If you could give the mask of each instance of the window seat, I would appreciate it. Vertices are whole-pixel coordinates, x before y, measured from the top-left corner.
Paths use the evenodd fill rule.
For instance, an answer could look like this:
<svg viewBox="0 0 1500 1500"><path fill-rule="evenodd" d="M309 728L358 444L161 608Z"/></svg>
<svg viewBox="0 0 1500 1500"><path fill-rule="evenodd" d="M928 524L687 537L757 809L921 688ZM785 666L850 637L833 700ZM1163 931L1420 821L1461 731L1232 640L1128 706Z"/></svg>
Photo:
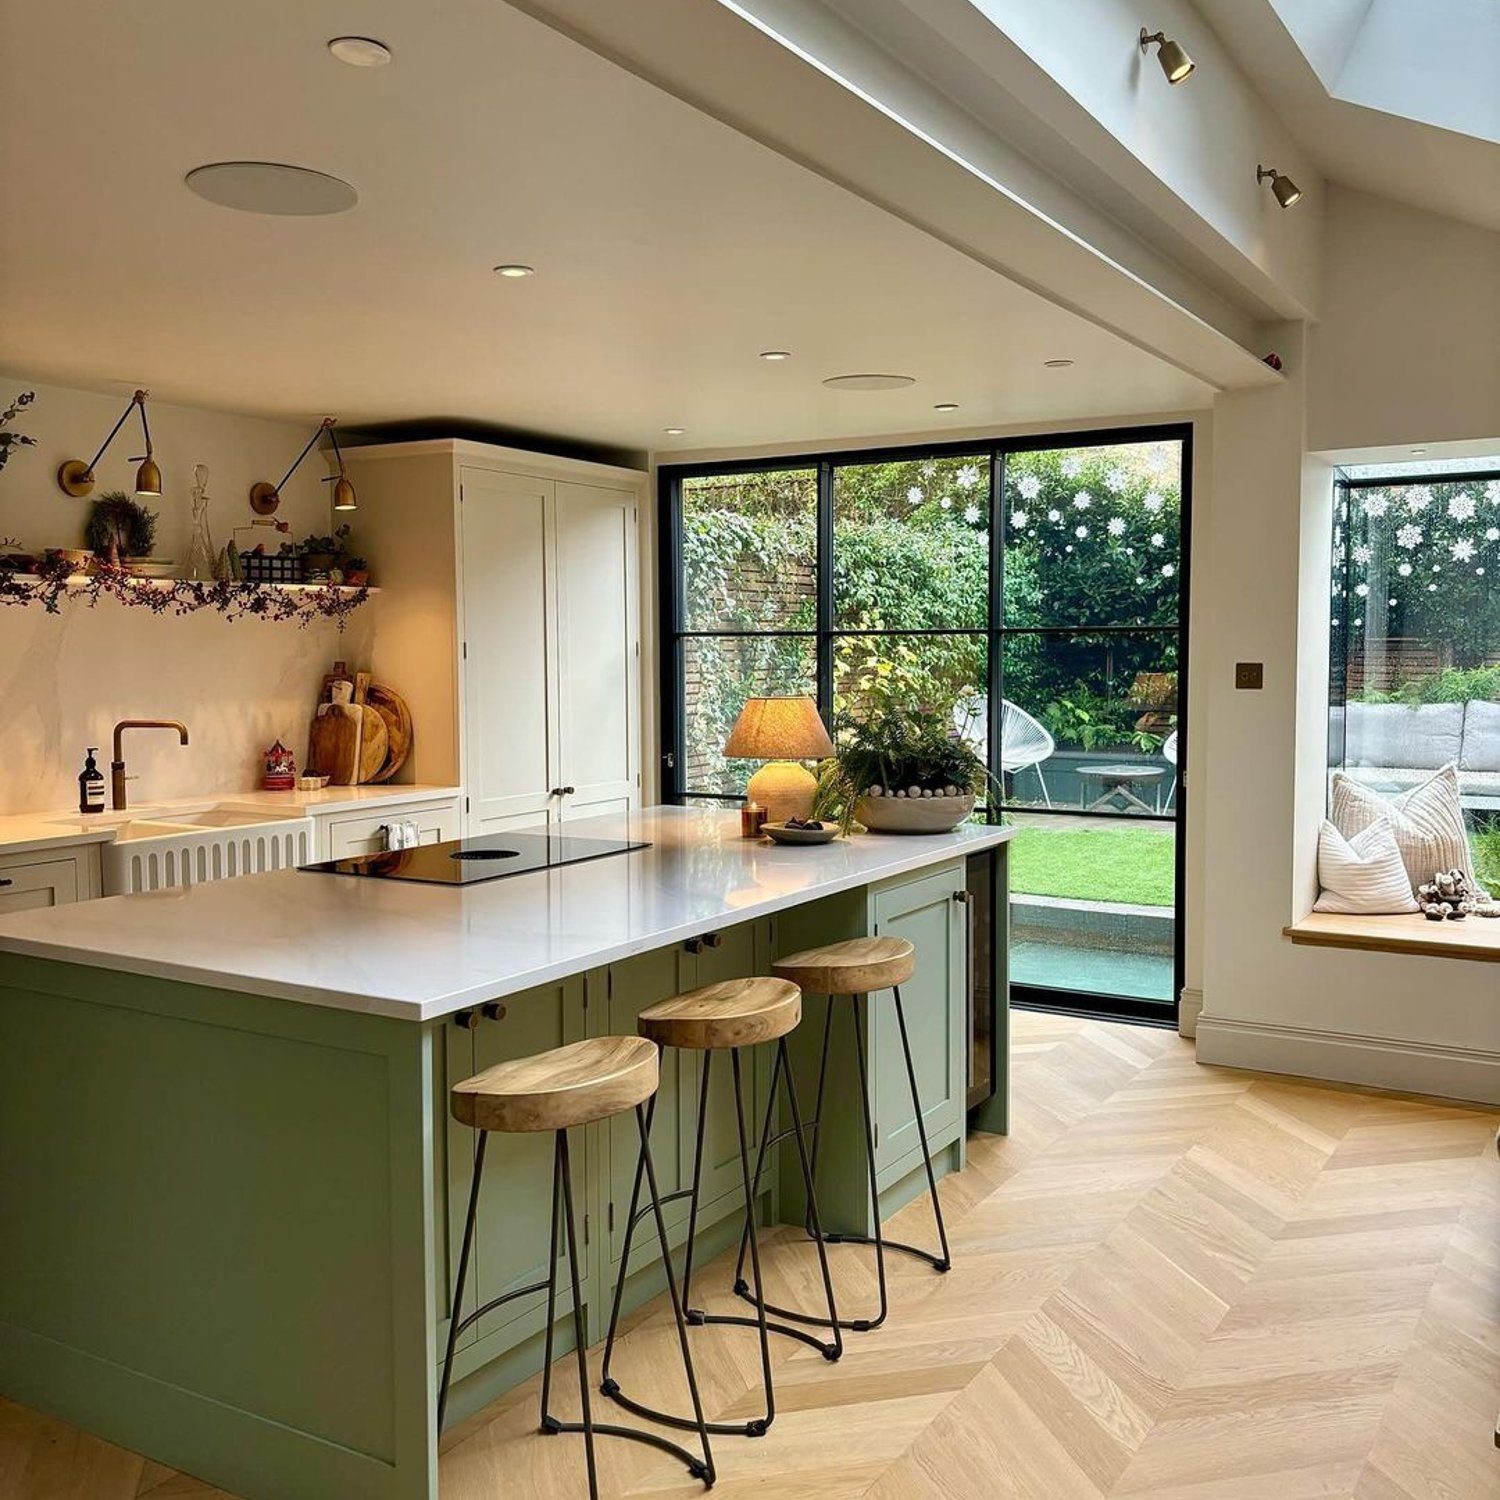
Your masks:
<svg viewBox="0 0 1500 1500"><path fill-rule="evenodd" d="M1462 920L1435 922L1420 914L1375 916L1314 913L1283 929L1283 935L1295 944L1344 948L1500 963L1500 920L1472 915Z"/></svg>

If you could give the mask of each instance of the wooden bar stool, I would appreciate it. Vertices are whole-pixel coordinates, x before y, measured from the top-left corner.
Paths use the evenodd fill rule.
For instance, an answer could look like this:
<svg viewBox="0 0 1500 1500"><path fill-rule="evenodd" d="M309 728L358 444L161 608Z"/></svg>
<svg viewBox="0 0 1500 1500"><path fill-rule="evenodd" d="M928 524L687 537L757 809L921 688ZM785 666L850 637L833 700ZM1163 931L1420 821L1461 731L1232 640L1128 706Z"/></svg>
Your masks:
<svg viewBox="0 0 1500 1500"><path fill-rule="evenodd" d="M817 1215L812 1166L785 1039L801 1020L802 996L795 983L764 977L726 981L687 992L650 1006L637 1016L644 1044L703 1052L692 1187L661 1198L662 1203L688 1197L690 1208L682 1283L689 1324L755 1326L759 1334L764 1402L764 1415L739 1423L708 1423L709 1432L762 1437L776 1418L769 1334L775 1332L814 1347L830 1361L839 1359L843 1347L832 1282ZM758 1186L779 1081L784 1081L792 1126L776 1139L795 1139L807 1193L808 1219L815 1231L827 1309L824 1325L834 1333L831 1342L768 1320L764 1301L743 1095L741 1048L776 1042L765 1131L755 1179ZM712 1060L716 1051L730 1054L745 1210L740 1256L748 1243L757 1297L755 1318L707 1313L692 1308L690 1298ZM633 1233L643 1211L638 1207L643 1175L638 1164L603 1364L602 1392L636 1414L678 1428L695 1428L699 1423L648 1407L625 1395L610 1370ZM645 1127L649 1133L652 1112L648 1110Z"/></svg>
<svg viewBox="0 0 1500 1500"><path fill-rule="evenodd" d="M451 1106L454 1118L478 1131L469 1201L437 1409L437 1429L442 1430L457 1336L483 1316L506 1303L546 1288L547 1305L540 1429L545 1433L580 1432L584 1435L590 1500L598 1500L595 1434L627 1438L649 1444L682 1460L692 1476L712 1487L715 1471L669 1250L649 1142L645 1100L655 1101L659 1078L659 1053L653 1044L640 1037L605 1037L569 1044L539 1055L501 1063L452 1087ZM596 1424L592 1420L570 1157L566 1130L631 1110L635 1112L640 1142L638 1174L648 1182L682 1357L697 1421L686 1424L698 1432L702 1447L701 1459L655 1433L627 1427ZM460 1315L475 1226L487 1141L491 1132L533 1132L553 1131L555 1139L549 1271L548 1280L502 1294L464 1318ZM550 1403L560 1214L565 1226L573 1302L573 1320L583 1422L565 1423L550 1415Z"/></svg>
<svg viewBox="0 0 1500 1500"><path fill-rule="evenodd" d="M949 1271L951 1258L926 1131L900 988L914 973L914 947L907 939L877 936L850 940L795 953L773 963L774 974L806 992L828 996L821 1047L817 1098L812 1123L812 1172L816 1175L835 998L849 997L865 1140L873 1235L850 1233L820 1233L815 1223L807 1224L809 1235L826 1243L874 1244L880 1300L876 1317L852 1320L842 1325L858 1332L880 1327L889 1310L884 1254L888 1247L924 1259L939 1272ZM893 993L906 1070L940 1248L939 1253L885 1238L881 1226L873 1123L866 1064L863 1006L872 993L888 988ZM827 1327L826 1322L770 1305L765 1309L778 1316ZM747 1300L756 1301L739 1273L735 1290ZM755 1180L757 1188L761 1164L758 1160ZM742 1274L744 1249L742 1244L739 1269Z"/></svg>

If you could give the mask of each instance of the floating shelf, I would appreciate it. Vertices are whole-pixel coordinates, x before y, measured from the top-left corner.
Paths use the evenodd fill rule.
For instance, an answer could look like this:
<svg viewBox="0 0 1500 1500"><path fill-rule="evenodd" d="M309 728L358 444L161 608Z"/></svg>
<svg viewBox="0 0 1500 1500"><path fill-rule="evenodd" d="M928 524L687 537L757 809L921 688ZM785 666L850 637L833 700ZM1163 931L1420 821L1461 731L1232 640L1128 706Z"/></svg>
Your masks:
<svg viewBox="0 0 1500 1500"><path fill-rule="evenodd" d="M184 615L212 609L231 620L247 617L274 621L295 620L302 626L321 618L335 620L342 630L346 617L380 590L375 587L313 582L295 583L267 583L232 580L194 580L142 577L114 569L59 577L33 574L0 573L0 605L42 605L48 613L58 613L62 602L79 600L91 607L107 597L127 607L144 608L155 614Z"/></svg>

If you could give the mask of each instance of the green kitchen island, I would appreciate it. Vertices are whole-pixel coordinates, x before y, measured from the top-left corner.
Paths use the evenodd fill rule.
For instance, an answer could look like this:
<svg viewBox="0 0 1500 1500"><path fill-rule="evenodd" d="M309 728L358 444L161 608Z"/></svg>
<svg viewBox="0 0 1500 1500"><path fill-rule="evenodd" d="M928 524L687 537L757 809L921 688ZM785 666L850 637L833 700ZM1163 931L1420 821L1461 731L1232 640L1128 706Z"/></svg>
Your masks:
<svg viewBox="0 0 1500 1500"><path fill-rule="evenodd" d="M876 931L913 940L918 970L905 995L928 1135L939 1173L962 1166L967 1108L968 859L991 851L1003 934L1005 828L972 826L938 837L865 836L808 849L739 840L737 814L669 808L567 825L566 834L647 840L652 847L614 858L456 888L289 871L27 913L0 922L0 1393L254 1500L430 1500L438 1494L434 1404L474 1141L447 1112L448 1084L496 1062L594 1035L634 1033L637 1012L663 996L720 979L766 973L778 954ZM552 1140L521 1135L492 1145L469 1285L471 1307L546 1275ZM630 1117L575 1132L587 1330L601 1337L618 1266L636 1154ZM873 998L866 1045L877 1126L877 1169L886 1213L923 1188L922 1162L891 1005ZM510 1303L468 1330L458 1351L450 1412L457 1419L534 1372L541 1362L544 1308L542 1294ZM827 1226L869 1231L853 1067L832 1068L818 1189ZM702 1261L737 1237L742 1209L732 1100L714 1090L699 1228ZM664 1194L690 1182L698 1056L666 1055L652 1141ZM811 996L793 1054L807 1100L813 1092L823 1002ZM665 1284L649 1236L637 1236L626 1305L645 1301ZM761 1212L800 1223L793 1171L769 1173ZM981 1118L986 1128L1004 1129L1004 1001L994 1048L997 1091ZM571 1311L563 1278L557 1348L570 1347ZM686 1203L667 1209L674 1247L686 1236ZM769 1081L769 1054L752 1069L762 1104ZM836 1025L835 1059L853 1043Z"/></svg>

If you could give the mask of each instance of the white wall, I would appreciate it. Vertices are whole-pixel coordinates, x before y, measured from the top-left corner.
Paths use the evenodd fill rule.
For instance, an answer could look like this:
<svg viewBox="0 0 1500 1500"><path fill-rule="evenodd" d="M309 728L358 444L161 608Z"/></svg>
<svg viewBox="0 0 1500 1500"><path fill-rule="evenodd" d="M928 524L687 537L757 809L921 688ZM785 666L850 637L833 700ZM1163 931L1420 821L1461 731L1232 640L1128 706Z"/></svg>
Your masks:
<svg viewBox="0 0 1500 1500"><path fill-rule="evenodd" d="M39 605L0 606L0 700L6 707L0 732L0 814L72 807L85 746L99 745L106 772L110 728L121 717L174 717L188 724L192 743L184 749L168 734L140 733L127 744L134 800L250 788L258 781L260 752L279 736L303 757L310 709L324 670L338 654L357 662L366 655L377 601L359 611L342 639L335 625L228 621L213 612L173 618L107 602L92 610L75 601L48 616ZM276 482L312 431L304 426L153 403L150 417L155 450L164 475L156 553L184 560L190 531L190 492L196 463L209 466L210 521L216 545L222 545L230 526L250 520L247 490L258 478ZM128 388L104 393L44 386L11 374L0 378L0 405L16 391L34 388L38 397L15 427L37 438L37 446L16 450L0 477L0 534L16 537L29 548L79 545L89 501L72 499L56 488L57 464L70 457L89 459L130 398ZM279 515L291 521L293 537L329 528L326 466L313 454L288 486ZM123 430L100 465L96 492L131 487L131 456L141 453L139 426Z"/></svg>
<svg viewBox="0 0 1500 1500"><path fill-rule="evenodd" d="M1325 217L1326 271L1320 320L1313 333L1308 420L1309 447L1324 451L1385 445L1500 438L1500 234L1346 188L1333 187Z"/></svg>
<svg viewBox="0 0 1500 1500"><path fill-rule="evenodd" d="M1487 964L1292 946L1281 929L1307 913L1316 894L1316 829L1324 808L1331 469L1306 453L1304 402L1319 379L1315 345L1291 326L1275 331L1289 377L1280 390L1223 395L1214 407L1211 497L1195 513L1208 544L1195 550L1194 598L1212 602L1195 615L1193 698L1207 713L1206 743L1200 743L1194 796L1205 811L1203 862L1203 1009L1197 1024L1199 1060L1500 1102L1500 987ZM1236 691L1233 664L1244 659L1266 663L1264 691ZM1449 377L1429 364L1424 378L1446 389Z"/></svg>

